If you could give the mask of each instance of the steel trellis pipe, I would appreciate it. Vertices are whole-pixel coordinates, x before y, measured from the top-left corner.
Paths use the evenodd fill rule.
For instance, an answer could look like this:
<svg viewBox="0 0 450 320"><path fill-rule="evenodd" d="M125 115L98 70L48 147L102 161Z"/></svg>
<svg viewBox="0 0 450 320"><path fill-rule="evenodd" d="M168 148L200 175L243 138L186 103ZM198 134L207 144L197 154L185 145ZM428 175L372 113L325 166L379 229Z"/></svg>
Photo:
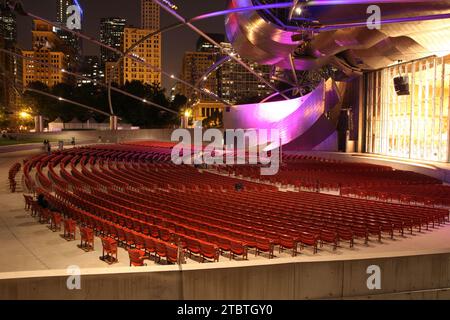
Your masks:
<svg viewBox="0 0 450 320"><path fill-rule="evenodd" d="M179 115L178 113L172 110L151 101L146 100L143 98L136 96L118 88L112 87L112 90L117 92L128 96L143 103L148 104L171 113ZM51 64L47 63L39 62L39 64L44 65L48 67L65 73L81 79L85 80L94 81L89 78L76 73L71 72L66 70L63 71ZM22 59L32 61L34 62L37 61L29 57L24 56L14 52L9 51L5 49L0 49L0 51L5 53L11 55L22 58ZM103 87L108 88L107 84L100 81L96 81L96 83Z"/></svg>
<svg viewBox="0 0 450 320"><path fill-rule="evenodd" d="M191 29L197 33L222 50L225 54L226 52L222 46L204 32L202 31L187 20L181 16L174 10L166 6L159 1L161 0L151 0L157 4L166 11L177 19L184 23ZM274 91L278 92L281 96L287 100L290 98L278 91L271 83L261 76L245 63L234 55L226 53L235 61L241 65L261 81Z"/></svg>

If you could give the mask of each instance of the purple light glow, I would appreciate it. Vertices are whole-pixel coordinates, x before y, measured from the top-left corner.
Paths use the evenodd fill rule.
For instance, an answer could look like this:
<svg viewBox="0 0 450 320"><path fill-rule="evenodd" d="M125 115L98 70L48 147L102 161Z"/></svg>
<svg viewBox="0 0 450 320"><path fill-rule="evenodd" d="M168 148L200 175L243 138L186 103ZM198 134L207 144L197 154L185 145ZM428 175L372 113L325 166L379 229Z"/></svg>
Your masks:
<svg viewBox="0 0 450 320"><path fill-rule="evenodd" d="M284 101L241 105L233 106L230 111L224 114L224 125L226 129L278 129L280 133L281 143L285 144L297 138L307 131L323 114L325 110L325 100L324 102L325 85L322 83L311 93L300 98Z"/></svg>

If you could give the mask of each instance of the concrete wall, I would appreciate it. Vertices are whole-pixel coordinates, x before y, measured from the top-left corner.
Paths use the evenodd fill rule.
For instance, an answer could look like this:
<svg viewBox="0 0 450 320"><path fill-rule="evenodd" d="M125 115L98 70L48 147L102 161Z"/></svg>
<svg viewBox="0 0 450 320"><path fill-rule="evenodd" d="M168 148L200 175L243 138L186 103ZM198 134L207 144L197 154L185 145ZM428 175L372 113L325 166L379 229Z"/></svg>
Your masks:
<svg viewBox="0 0 450 320"><path fill-rule="evenodd" d="M139 130L120 130L116 131L104 130L79 130L43 133L28 133L18 134L19 139L40 139L63 140L67 141L74 137L75 137L76 141L82 143L97 142L99 137L102 137L102 142L121 142L127 140L149 140L170 141L170 136L173 129L143 129Z"/></svg>
<svg viewBox="0 0 450 320"><path fill-rule="evenodd" d="M246 262L184 265L181 273L177 266L159 266L132 268L111 268L82 270L81 290L68 290L66 286L67 276L65 271L51 270L47 271L0 274L0 299L343 299L381 299L450 298L450 252L409 256L371 258L356 260L340 260L336 257L331 257L335 261L323 261L325 257L309 258L317 261L289 262L263 260L256 265ZM366 284L369 276L366 271L369 265L378 265L381 269L381 290L369 290Z"/></svg>

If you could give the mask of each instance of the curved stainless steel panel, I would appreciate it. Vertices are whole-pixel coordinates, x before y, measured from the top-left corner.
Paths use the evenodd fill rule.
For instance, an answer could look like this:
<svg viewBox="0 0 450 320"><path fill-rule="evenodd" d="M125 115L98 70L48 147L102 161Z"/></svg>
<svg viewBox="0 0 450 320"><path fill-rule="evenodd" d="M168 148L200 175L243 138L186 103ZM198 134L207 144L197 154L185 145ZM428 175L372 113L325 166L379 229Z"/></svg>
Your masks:
<svg viewBox="0 0 450 320"><path fill-rule="evenodd" d="M224 127L227 129L279 129L281 141L283 145L300 138L313 128L318 126L320 127L324 126L324 121L329 123L328 127L335 128L334 120L325 117L325 112L329 111L334 114L338 112L336 108L340 108L341 94L338 86L331 79L326 82L323 82L312 92L300 98L290 100L246 105L232 106L229 112L224 112ZM329 135L327 130L327 136L320 135L315 138L315 146L326 139Z"/></svg>
<svg viewBox="0 0 450 320"><path fill-rule="evenodd" d="M369 30L366 26L324 31L314 35L311 40L307 42L297 55L295 66L298 70L308 70L317 68L331 61L333 56L340 55L339 59L346 59L345 63L363 70L384 67L398 60L400 56L407 55L407 61L435 54L449 53L450 43L450 19L407 22L382 25L380 30ZM262 64L276 65L287 70L290 66L289 57L297 48L300 43L292 40L292 36L297 34L291 31L286 31L274 23L264 20L257 11L233 13L227 16L226 25L227 34L234 47L240 55ZM436 0L416 1L401 0L396 4L379 4L374 0L372 4L377 5L381 8L382 20L394 20L409 17L418 17L440 14L450 14L450 0ZM335 24L347 24L357 22L365 22L368 17L367 10L367 5L355 5L349 0L347 5L307 6L303 8L305 14L324 25ZM232 8L252 6L252 0L230 0L228 5Z"/></svg>

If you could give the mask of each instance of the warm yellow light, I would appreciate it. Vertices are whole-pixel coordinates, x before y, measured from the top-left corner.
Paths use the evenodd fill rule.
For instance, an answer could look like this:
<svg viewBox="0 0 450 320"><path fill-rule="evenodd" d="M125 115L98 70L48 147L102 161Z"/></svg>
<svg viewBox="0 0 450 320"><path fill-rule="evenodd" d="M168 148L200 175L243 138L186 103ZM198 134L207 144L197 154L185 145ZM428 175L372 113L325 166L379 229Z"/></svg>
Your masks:
<svg viewBox="0 0 450 320"><path fill-rule="evenodd" d="M189 109L185 110L184 115L186 117L190 117L191 115L191 111L192 110Z"/></svg>
<svg viewBox="0 0 450 320"><path fill-rule="evenodd" d="M24 111L23 111L19 113L20 118L25 119L27 119L31 117L32 116L28 113Z"/></svg>

